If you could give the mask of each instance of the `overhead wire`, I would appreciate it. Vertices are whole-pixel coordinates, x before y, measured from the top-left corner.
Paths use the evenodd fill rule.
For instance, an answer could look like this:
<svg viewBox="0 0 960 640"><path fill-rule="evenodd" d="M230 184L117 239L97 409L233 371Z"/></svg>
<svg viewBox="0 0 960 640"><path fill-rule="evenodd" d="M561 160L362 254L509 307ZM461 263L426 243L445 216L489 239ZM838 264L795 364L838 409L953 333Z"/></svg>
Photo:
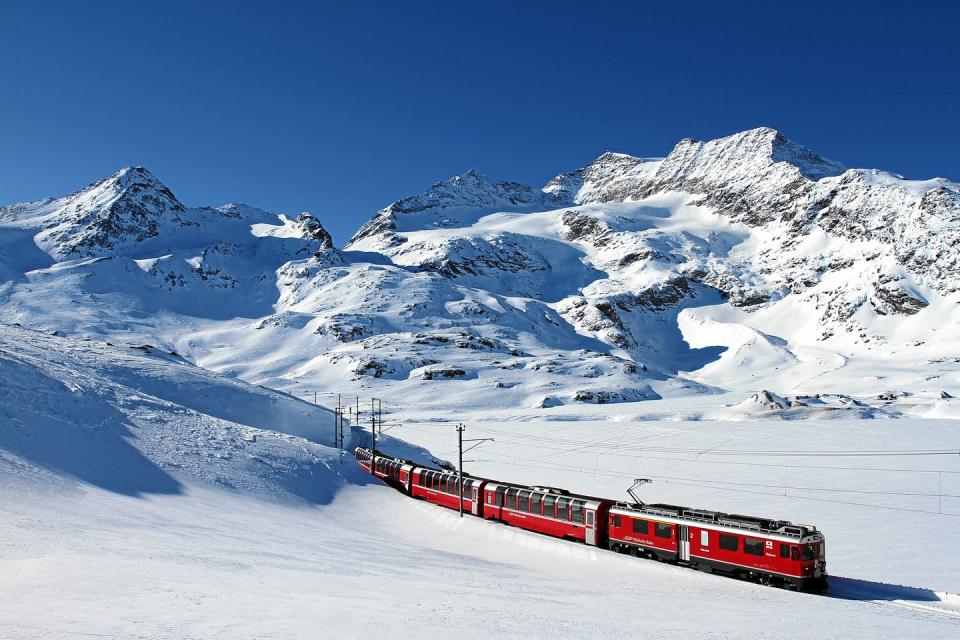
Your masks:
<svg viewBox="0 0 960 640"><path fill-rule="evenodd" d="M805 489L794 487L745 483L738 487L716 486L718 484L739 484L712 480L680 478L653 475L652 477L663 479L672 484L734 492L758 494L797 499L850 505L871 508L886 509L945 516L960 517L960 513L956 513L917 509L887 505L882 505L817 497L759 491L743 488L747 486L753 486L763 488L779 488L786 491L797 490L834 491L844 493L862 493L858 491L851 491L819 489ZM565 468L564 471L628 479L632 479L633 475L593 469ZM477 462L483 462L539 469L550 469L555 468L533 465L527 465L509 461L484 459L478 459ZM891 492L889 495L940 498L946 497L953 498L960 498L960 496L935 494L918 494L896 493ZM881 495L889 494L876 492Z"/></svg>
<svg viewBox="0 0 960 640"><path fill-rule="evenodd" d="M559 451L565 454L582 454L631 458L638 460L662 460L670 462L702 464L727 464L784 468L829 469L833 470L863 472L933 473L960 474L960 471L925 469L891 469L875 467L845 467L841 466L781 464L727 460L702 460L702 456L712 456L722 451L727 455L775 455L779 457L797 455L889 456L902 455L960 455L960 451L935 449L892 450L850 450L841 452L725 450L711 450L670 447L640 447L643 451L678 452L697 456L691 459L640 455L600 449L601 442L588 442L512 433L480 427L480 432L496 434L501 433L522 440L496 439L497 444L512 444L523 447ZM811 496L787 495L786 491L801 491L920 498L960 498L953 494L813 487L805 486L763 484L754 482L737 482L652 474L646 475L675 484L711 489L778 496L782 494L754 490L759 489L772 489L784 492L784 496L799 499L846 504L871 508L890 509L937 515L960 516L959 514L832 499ZM515 455L512 459L479 459L475 461L530 468L552 470L558 469L607 477L630 479L637 474L608 471L597 468L585 469L580 465L573 465L541 458L520 463ZM543 444L542 440L558 440L581 447L576 449L553 447ZM415 440L431 442L448 448L452 443L418 435ZM534 465L530 462L546 462L549 466ZM608 437L601 444L611 443ZM599 449L590 452L584 449ZM488 455L497 455L489 451Z"/></svg>

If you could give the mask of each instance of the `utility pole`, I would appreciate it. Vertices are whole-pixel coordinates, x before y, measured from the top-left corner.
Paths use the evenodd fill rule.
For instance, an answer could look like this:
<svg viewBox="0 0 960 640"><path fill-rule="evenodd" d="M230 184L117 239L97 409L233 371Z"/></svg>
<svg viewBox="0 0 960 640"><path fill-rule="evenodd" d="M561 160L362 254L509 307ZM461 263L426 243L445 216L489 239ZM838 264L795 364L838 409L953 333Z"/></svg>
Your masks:
<svg viewBox="0 0 960 640"><path fill-rule="evenodd" d="M493 438L463 439L463 432L466 426L461 423L456 426L458 437L459 462L458 466L459 502L459 517L463 518L463 493L464 489L463 484L463 454L469 451L487 441L493 441ZM471 442L476 443L464 450L463 447L463 442Z"/></svg>
<svg viewBox="0 0 960 640"><path fill-rule="evenodd" d="M376 448L376 420L375 403L375 399L371 397L371 426L372 446L372 450L375 456Z"/></svg>
<svg viewBox="0 0 960 640"><path fill-rule="evenodd" d="M463 480L462 476L463 472L463 432L465 428L462 423L457 425L459 458L458 471L459 512L459 517L463 518Z"/></svg>

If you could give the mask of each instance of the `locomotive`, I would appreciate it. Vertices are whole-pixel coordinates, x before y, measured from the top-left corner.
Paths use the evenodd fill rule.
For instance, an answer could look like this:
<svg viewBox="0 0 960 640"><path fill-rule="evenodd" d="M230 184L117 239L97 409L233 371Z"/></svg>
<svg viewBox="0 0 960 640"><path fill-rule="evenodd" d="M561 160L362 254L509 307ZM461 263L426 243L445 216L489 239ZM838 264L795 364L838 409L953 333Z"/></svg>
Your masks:
<svg viewBox="0 0 960 640"><path fill-rule="evenodd" d="M617 553L652 559L793 590L822 591L827 585L824 536L814 526L665 504L629 503L577 494L558 488L520 485L463 474L462 508L465 513L547 535L610 550ZM355 450L356 459L363 469L409 496L455 510L461 509L460 477L453 471L420 465L361 447Z"/></svg>

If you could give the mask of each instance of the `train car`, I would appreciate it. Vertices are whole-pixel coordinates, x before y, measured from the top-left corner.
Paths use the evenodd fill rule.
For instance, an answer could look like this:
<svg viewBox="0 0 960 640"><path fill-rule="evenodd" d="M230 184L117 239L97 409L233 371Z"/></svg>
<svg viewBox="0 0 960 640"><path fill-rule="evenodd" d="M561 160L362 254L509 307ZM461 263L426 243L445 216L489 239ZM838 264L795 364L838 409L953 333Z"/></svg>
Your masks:
<svg viewBox="0 0 960 640"><path fill-rule="evenodd" d="M413 474L415 467L413 463L408 461L385 456L378 454L375 456L374 475L381 478L386 482L399 489L408 495L411 495L411 489Z"/></svg>
<svg viewBox="0 0 960 640"><path fill-rule="evenodd" d="M483 517L551 536L580 542L594 546L607 547L607 514L614 501L572 494L564 490L554 488L521 486L489 481L484 488Z"/></svg>
<svg viewBox="0 0 960 640"><path fill-rule="evenodd" d="M795 525L789 522L661 504L636 505L619 503L609 510L609 548L614 551L687 565L704 571L720 573L768 584L800 590L819 591L826 587L825 538L811 525Z"/></svg>
<svg viewBox="0 0 960 640"><path fill-rule="evenodd" d="M388 484L410 495L411 489L412 472L415 467L412 462L394 457L384 455L378 452L374 455L370 449L359 447L354 452L356 460L365 471L383 480Z"/></svg>
<svg viewBox="0 0 960 640"><path fill-rule="evenodd" d="M410 495L451 509L460 510L460 492L458 482L458 474L454 472L423 467L415 467L411 475L412 479ZM483 504L481 497L487 480L463 475L463 508L464 512L483 517Z"/></svg>
<svg viewBox="0 0 960 640"><path fill-rule="evenodd" d="M363 447L357 447L354 451L354 456L361 468L368 473L371 473L372 467L373 454L371 450Z"/></svg>

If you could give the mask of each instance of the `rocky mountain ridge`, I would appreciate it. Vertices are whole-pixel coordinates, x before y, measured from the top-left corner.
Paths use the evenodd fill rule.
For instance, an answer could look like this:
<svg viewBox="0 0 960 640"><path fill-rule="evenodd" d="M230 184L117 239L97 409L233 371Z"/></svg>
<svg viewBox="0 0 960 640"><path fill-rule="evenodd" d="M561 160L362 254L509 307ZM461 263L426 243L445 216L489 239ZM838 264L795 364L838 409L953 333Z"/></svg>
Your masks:
<svg viewBox="0 0 960 640"><path fill-rule="evenodd" d="M380 209L340 251L318 219L306 213L294 218L241 205L188 208L144 168L129 168L62 198L0 208L0 281L0 319L90 335L137 331L209 367L283 389L302 384L376 384L426 392L440 384L469 390L472 399L537 406L637 400L751 384L752 377L801 370L813 380L856 361L939 342L954 350L952 319L957 319L960 186L947 180L911 181L881 171L848 169L790 141L773 129L759 128L708 142L682 140L666 158L646 159L608 151L581 169L559 175L541 189L466 172Z"/></svg>

